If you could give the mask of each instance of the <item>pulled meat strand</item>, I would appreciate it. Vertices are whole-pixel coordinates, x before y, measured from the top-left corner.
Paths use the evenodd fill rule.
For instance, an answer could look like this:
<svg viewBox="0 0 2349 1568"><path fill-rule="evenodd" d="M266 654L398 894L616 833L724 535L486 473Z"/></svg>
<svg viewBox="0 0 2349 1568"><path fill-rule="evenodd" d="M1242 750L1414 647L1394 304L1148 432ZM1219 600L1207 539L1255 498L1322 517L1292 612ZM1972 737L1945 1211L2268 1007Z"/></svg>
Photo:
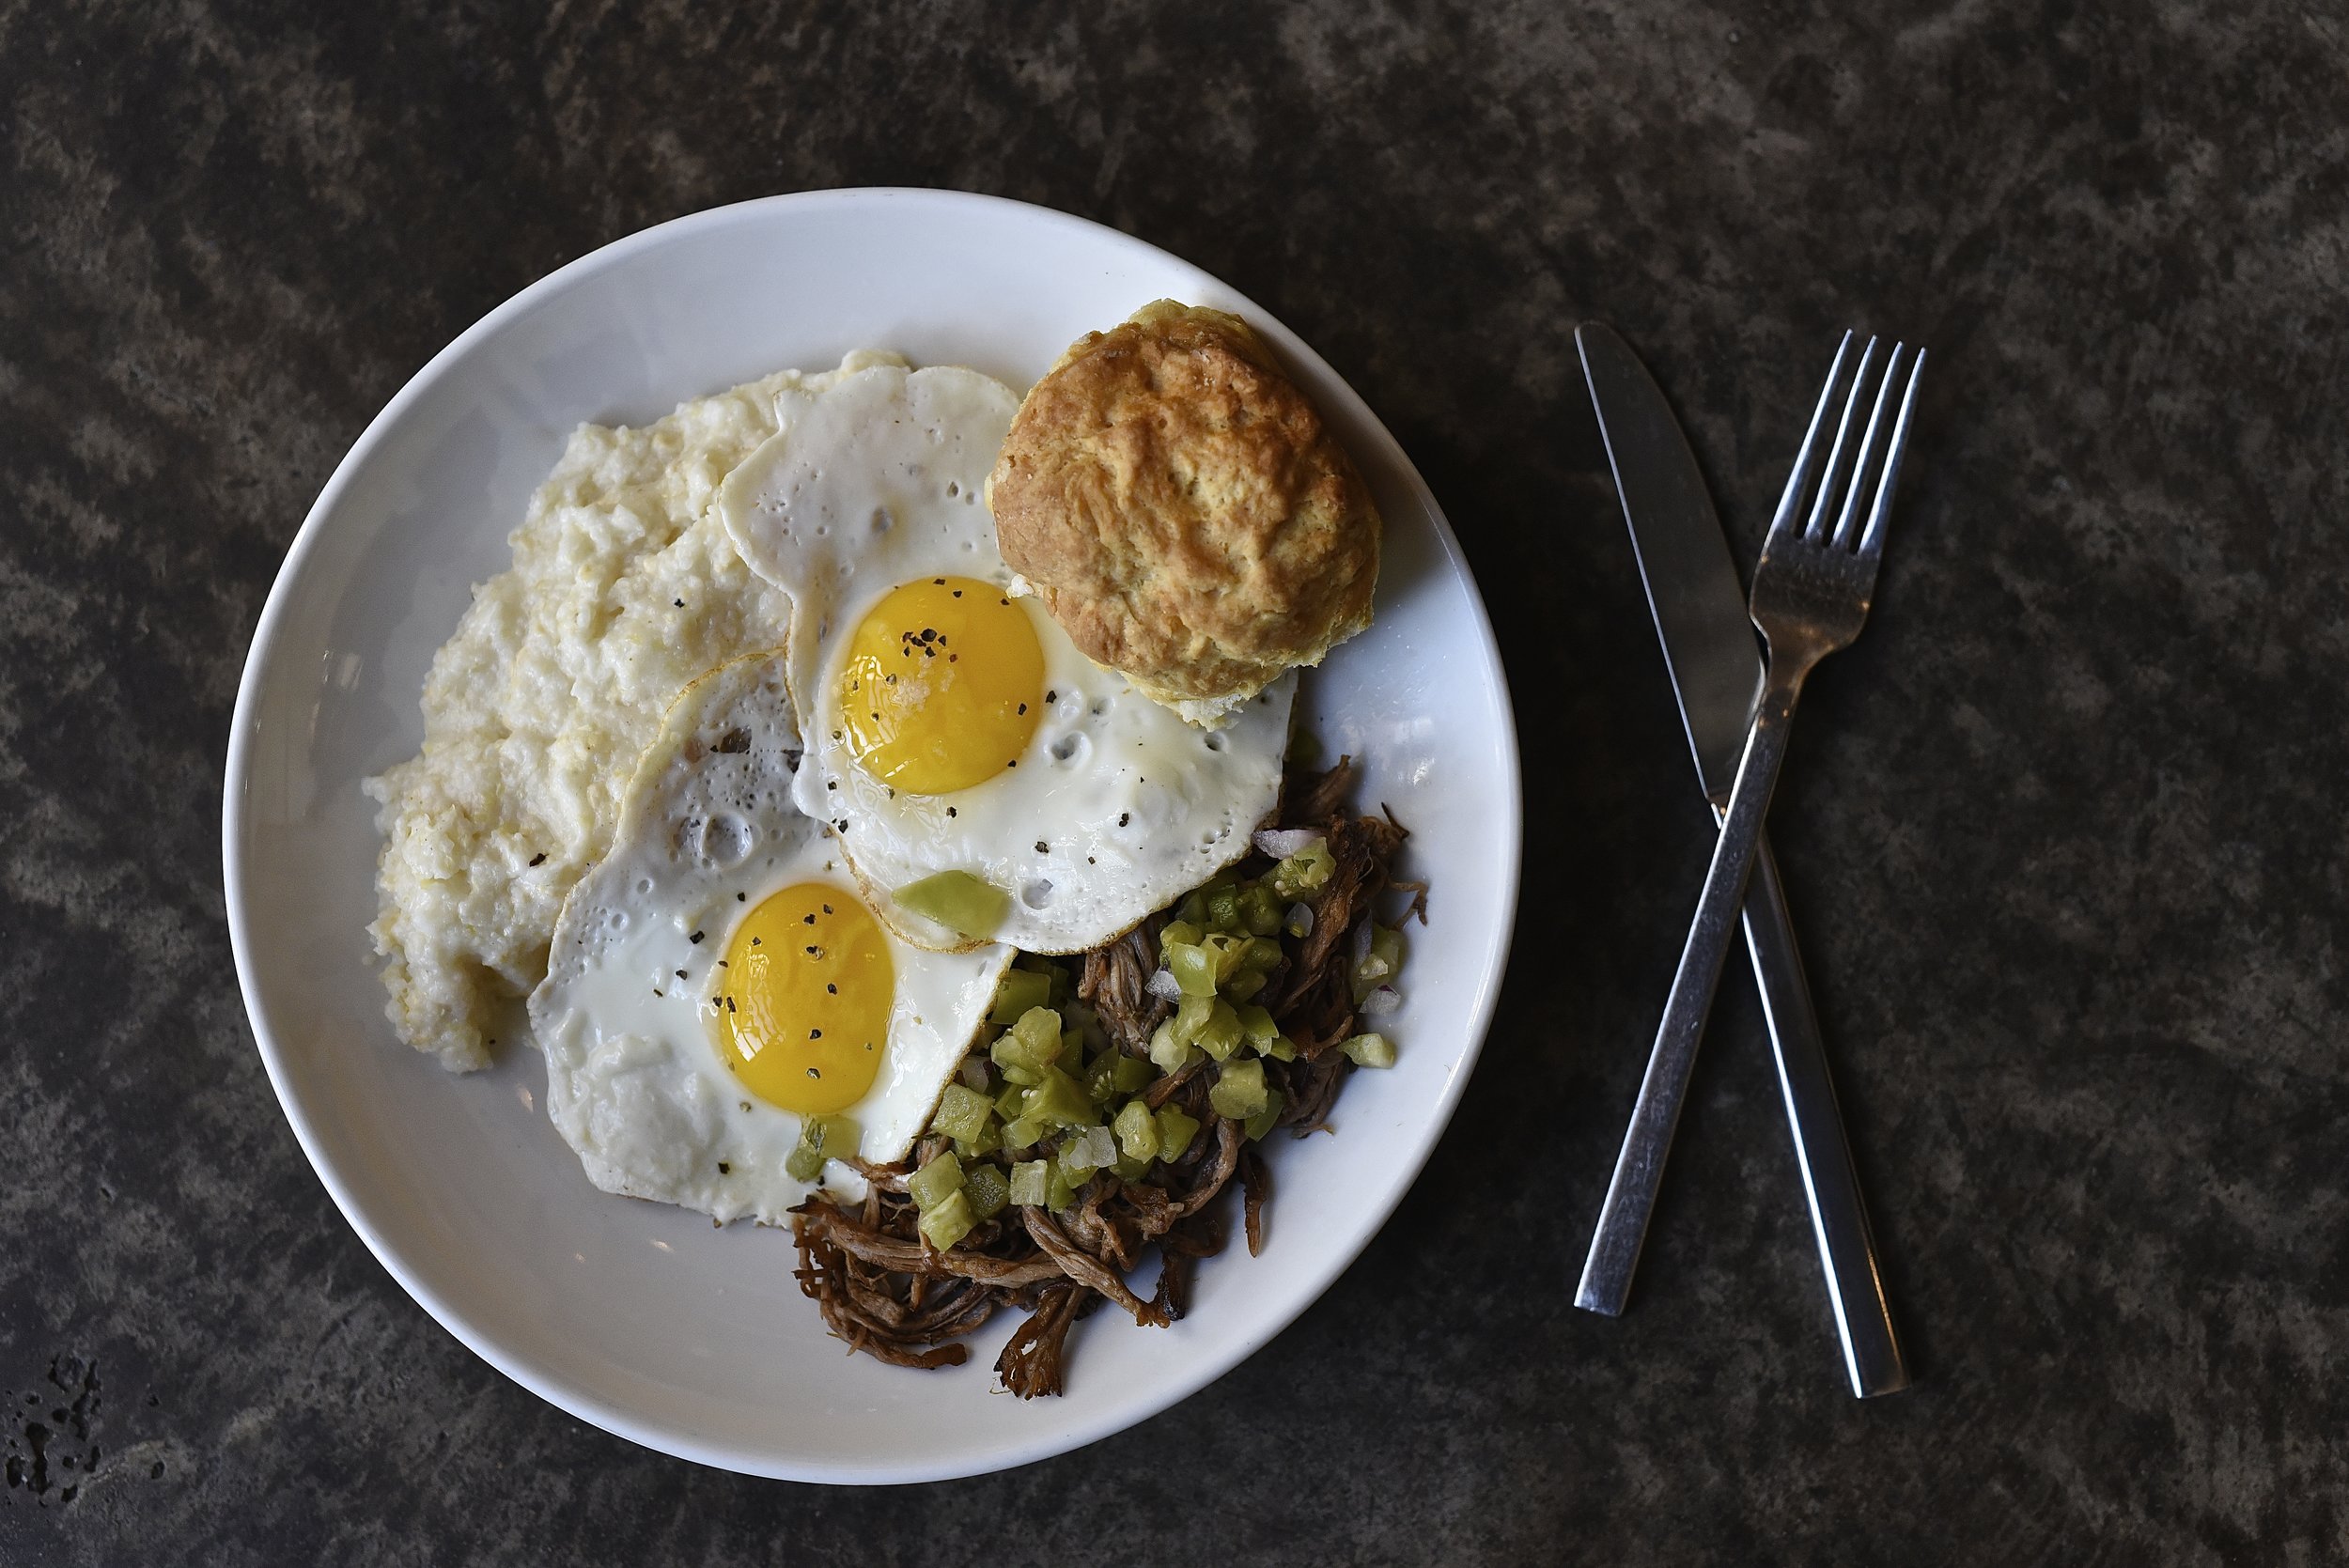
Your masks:
<svg viewBox="0 0 2349 1568"><path fill-rule="evenodd" d="M1008 1261L961 1248L940 1253L918 1239L906 1240L851 1219L848 1211L824 1207L802 1211L802 1234L830 1244L838 1251L870 1266L918 1278L949 1275L1011 1290L1063 1277L1063 1271L1048 1258Z"/></svg>
<svg viewBox="0 0 2349 1568"><path fill-rule="evenodd" d="M817 1196L793 1212L799 1282L836 1338L890 1364L926 1368L964 1364L969 1350L958 1342L1006 1306L1027 1312L994 1363L1001 1386L1024 1400L1063 1391L1069 1334L1078 1321L1108 1300L1145 1326L1171 1324L1187 1311L1198 1261L1222 1251L1227 1235L1210 1207L1237 1176L1242 1186L1242 1230L1252 1255L1264 1248L1270 1169L1239 1123L1216 1114L1206 1101L1209 1077L1199 1059L1152 1082L1144 1100L1153 1110L1173 1104L1201 1125L1182 1157L1153 1166L1149 1182L1128 1183L1099 1172L1059 1217L1038 1206L1007 1210L942 1253L923 1240L908 1178L946 1144L926 1138L906 1161L887 1166L848 1161L868 1183L864 1200L842 1207ZM1314 928L1268 974L1261 1001L1299 1052L1294 1062L1264 1061L1268 1079L1284 1094L1278 1124L1299 1134L1323 1127L1352 1064L1334 1049L1360 1023L1350 997L1354 931L1388 891L1413 893L1411 909L1424 919L1424 887L1393 879L1391 863L1406 834L1391 816L1356 816L1343 804L1355 778L1350 757L1323 772L1290 779L1280 826L1311 828L1326 836L1334 864L1327 883L1308 899ZM1075 988L1119 1050L1141 1057L1172 1006L1147 990L1157 968L1161 913L1082 957ZM1150 1299L1141 1298L1125 1280L1156 1246L1160 1273ZM1242 875L1259 875L1272 863L1260 854L1241 862Z"/></svg>
<svg viewBox="0 0 2349 1568"><path fill-rule="evenodd" d="M1284 782L1284 794L1296 792L1302 782L1301 800L1285 803L1281 814L1283 827L1318 827L1346 815L1345 800L1353 784L1356 770L1350 754L1345 754L1332 767L1317 774L1306 776L1301 782L1295 774Z"/></svg>
<svg viewBox="0 0 2349 1568"><path fill-rule="evenodd" d="M1087 1294L1081 1287L1071 1283L1048 1288L1040 1294L1035 1309L1006 1343L995 1365L1000 1383L1006 1390L1023 1399L1061 1394L1064 1385L1062 1366L1067 1335L1080 1312Z"/></svg>
<svg viewBox="0 0 2349 1568"><path fill-rule="evenodd" d="M1076 987L1078 998L1095 1009L1112 1041L1129 1055L1145 1056L1153 1031L1173 1010L1170 1004L1147 993L1148 979L1158 967L1158 931L1165 922L1154 916L1106 946L1085 953Z"/></svg>
<svg viewBox="0 0 2349 1568"><path fill-rule="evenodd" d="M1346 817L1330 823L1327 837L1335 866L1314 904L1315 924L1279 989L1267 988L1274 1000L1266 1003L1275 1017L1297 1026L1286 1031L1308 1057L1318 1057L1355 1032L1356 1014L1351 996L1350 955L1358 925L1373 918L1374 899L1388 888L1388 862L1402 840L1401 831L1381 818Z"/></svg>
<svg viewBox="0 0 2349 1568"><path fill-rule="evenodd" d="M1081 1248L1053 1221L1044 1207L1031 1206L1021 1209L1021 1218L1031 1235L1072 1281L1113 1301L1133 1315L1137 1323L1162 1327L1168 1322L1164 1314L1139 1297L1127 1286L1122 1277L1099 1257Z"/></svg>
<svg viewBox="0 0 2349 1568"><path fill-rule="evenodd" d="M869 1192L875 1194L886 1193L903 1196L908 1193L907 1182L912 1171L906 1165L876 1165L852 1155L845 1157L844 1162L867 1181Z"/></svg>
<svg viewBox="0 0 2349 1568"><path fill-rule="evenodd" d="M1202 1212L1180 1221L1160 1239L1161 1276L1155 1299L1173 1320L1181 1318L1187 1311L1197 1260L1219 1253L1223 1248L1223 1234L1211 1213Z"/></svg>
<svg viewBox="0 0 2349 1568"><path fill-rule="evenodd" d="M1216 1160L1205 1178L1195 1183L1189 1194L1173 1204L1177 1219L1197 1213L1215 1198L1228 1182L1237 1167L1245 1138L1241 1123L1216 1116L1213 1121L1216 1142Z"/></svg>
<svg viewBox="0 0 2349 1568"><path fill-rule="evenodd" d="M993 1312L1002 1298L994 1292L966 1289L926 1313L912 1314L878 1275L863 1271L845 1252L801 1238L799 1279L804 1292L816 1298L828 1327L854 1350L863 1350L894 1364L927 1368L962 1364L968 1358L967 1348L955 1341L978 1327Z"/></svg>
<svg viewBox="0 0 2349 1568"><path fill-rule="evenodd" d="M1269 1171L1260 1152L1252 1146L1244 1149L1239 1162L1243 1191L1244 1233L1249 1252L1252 1256L1261 1255L1265 1239L1263 1213L1270 1193Z"/></svg>
<svg viewBox="0 0 2349 1568"><path fill-rule="evenodd" d="M1182 1093L1203 1072L1206 1061L1205 1057L1195 1057L1181 1067L1153 1082L1144 1092L1144 1102L1154 1110L1160 1108Z"/></svg>
<svg viewBox="0 0 2349 1568"><path fill-rule="evenodd" d="M1276 1125L1291 1127L1300 1132L1327 1128L1327 1116L1352 1065L1342 1055L1327 1054L1301 1054L1298 1060L1285 1065L1282 1085L1285 1099Z"/></svg>

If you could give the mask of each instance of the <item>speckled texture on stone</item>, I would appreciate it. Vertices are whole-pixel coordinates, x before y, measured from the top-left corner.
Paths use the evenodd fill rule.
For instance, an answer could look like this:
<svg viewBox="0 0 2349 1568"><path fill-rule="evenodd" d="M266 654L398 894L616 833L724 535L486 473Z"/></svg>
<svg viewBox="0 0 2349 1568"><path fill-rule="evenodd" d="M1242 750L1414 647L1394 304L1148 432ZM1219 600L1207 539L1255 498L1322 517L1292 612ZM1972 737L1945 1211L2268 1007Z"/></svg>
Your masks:
<svg viewBox="0 0 2349 1568"><path fill-rule="evenodd" d="M2332 6L1962 1L1937 8L1601 4L859 7L0 3L0 965L10 1038L0 1057L0 1562L1434 1562L2325 1563L2349 1560L2349 1070L2338 791L2349 775L2343 394L2349 390L2349 24ZM1426 1175L1365 1256L1290 1332L1187 1405L1091 1450L993 1480L864 1495L743 1480L630 1449L511 1387L432 1324L367 1255L309 1173L256 1060L230 970L218 876L218 791L233 683L280 552L340 454L409 374L481 312L567 259L661 218L768 192L867 182L954 185L1065 207L1171 247L1245 288L1316 344L1390 421L1442 498L1486 590L1517 691L1532 815L1517 962L1486 1060ZM1566 1302L1704 857L1703 820L1573 361L1572 325L1612 318L1671 389L1748 556L1834 330L1857 322L1924 338L1936 356L1878 614L1815 684L1774 825L1921 1386L1867 1407L1843 1395L1749 981L1725 988L1630 1315L1603 1323Z"/></svg>

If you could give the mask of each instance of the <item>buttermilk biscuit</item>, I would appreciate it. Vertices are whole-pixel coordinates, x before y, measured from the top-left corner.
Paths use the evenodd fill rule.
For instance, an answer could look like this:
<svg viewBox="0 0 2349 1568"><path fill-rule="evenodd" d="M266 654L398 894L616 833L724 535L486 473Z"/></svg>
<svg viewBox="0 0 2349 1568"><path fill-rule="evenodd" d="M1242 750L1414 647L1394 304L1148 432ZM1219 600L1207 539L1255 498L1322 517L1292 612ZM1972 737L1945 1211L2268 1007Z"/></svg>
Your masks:
<svg viewBox="0 0 2349 1568"><path fill-rule="evenodd" d="M1023 401L988 484L1003 559L1041 594L1046 608L1088 658L1125 674L1137 689L1196 722L1211 722L1297 664L1317 664L1330 647L1370 625L1381 525L1367 488L1310 402L1245 322L1225 313L1159 300L1117 327L1079 339Z"/></svg>

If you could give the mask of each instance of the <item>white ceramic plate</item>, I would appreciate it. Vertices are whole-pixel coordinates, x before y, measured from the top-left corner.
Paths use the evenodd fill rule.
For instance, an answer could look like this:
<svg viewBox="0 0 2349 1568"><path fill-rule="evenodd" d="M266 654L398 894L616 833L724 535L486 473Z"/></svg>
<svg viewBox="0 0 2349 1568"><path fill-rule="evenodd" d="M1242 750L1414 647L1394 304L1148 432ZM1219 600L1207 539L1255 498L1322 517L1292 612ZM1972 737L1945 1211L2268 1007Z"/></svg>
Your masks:
<svg viewBox="0 0 2349 1568"><path fill-rule="evenodd" d="M799 1480L869 1483L941 1479L1024 1464L1099 1438L1172 1405L1228 1370L1290 1323L1349 1264L1397 1203L1445 1126L1475 1057L1500 986L1517 893L1521 816L1515 736L1497 647L1457 544L1414 468L1367 407L1310 348L1229 287L1172 256L1112 230L1022 204L951 193L857 189L778 197L690 216L605 247L522 291L442 351L376 418L334 474L294 541L261 617L234 712L224 815L226 904L241 982L261 1055L292 1126L328 1190L376 1256L437 1321L505 1374L572 1414L637 1442L716 1467ZM1368 788L1412 830L1412 866L1433 882L1431 925L1412 933L1394 1070L1356 1074L1335 1110L1338 1137L1270 1142L1278 1190L1264 1257L1237 1249L1201 1268L1192 1312L1170 1329L1142 1329L1105 1310L1075 1330L1066 1396L1024 1403L995 1391L991 1364L1013 1322L999 1316L963 1368L926 1374L846 1355L796 1288L789 1236L598 1192L538 1108L543 1064L519 1042L490 1072L454 1078L395 1039L367 938L378 839L359 781L418 749L421 680L478 582L509 565L506 536L578 423L645 423L688 399L786 366L827 367L854 347L892 347L918 362L968 364L1025 388L1070 340L1161 296L1233 309L1266 334L1324 410L1369 478L1389 529L1376 625L1310 678L1311 717L1327 745L1366 761Z"/></svg>

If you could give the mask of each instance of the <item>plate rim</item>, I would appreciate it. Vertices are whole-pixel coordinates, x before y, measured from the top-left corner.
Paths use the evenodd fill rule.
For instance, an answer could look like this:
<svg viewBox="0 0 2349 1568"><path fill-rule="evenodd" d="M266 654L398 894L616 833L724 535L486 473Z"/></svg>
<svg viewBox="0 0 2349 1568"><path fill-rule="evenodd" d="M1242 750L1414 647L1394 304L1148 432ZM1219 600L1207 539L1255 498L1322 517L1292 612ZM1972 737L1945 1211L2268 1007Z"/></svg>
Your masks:
<svg viewBox="0 0 2349 1568"><path fill-rule="evenodd" d="M427 1315L498 1373L558 1409L625 1440L692 1463L763 1478L844 1484L910 1484L997 1473L1086 1447L1171 1408L1223 1376L1296 1322L1361 1256L1410 1190L1449 1125L1488 1035L1512 947L1522 877L1523 785L1513 701L1487 609L1457 536L1417 465L1366 400L1312 347L1252 300L1186 258L1105 224L1014 198L926 186L830 187L774 194L685 213L601 245L525 286L478 318L427 361L376 413L336 465L290 541L254 627L232 710L222 797L224 902L241 999L270 1084L313 1172L372 1256ZM296 603L292 590L360 469L417 402L479 343L552 296L677 238L774 212L871 203L1017 212L1028 221L1072 228L1198 272L1238 302L1255 323L1271 325L1284 353L1329 379L1424 505L1445 556L1459 573L1500 712L1505 802L1500 935L1476 983L1466 1045L1414 1149L1396 1167L1408 1171L1355 1241L1306 1279L1294 1311L1216 1343L1159 1396L1106 1408L1089 1420L990 1451L976 1461L885 1466L793 1462L709 1441L614 1405L479 1327L410 1270L402 1254L379 1233L322 1146L291 1080L283 1048L269 1026L253 958L242 862L250 849L243 811L258 732L256 712L272 653Z"/></svg>

